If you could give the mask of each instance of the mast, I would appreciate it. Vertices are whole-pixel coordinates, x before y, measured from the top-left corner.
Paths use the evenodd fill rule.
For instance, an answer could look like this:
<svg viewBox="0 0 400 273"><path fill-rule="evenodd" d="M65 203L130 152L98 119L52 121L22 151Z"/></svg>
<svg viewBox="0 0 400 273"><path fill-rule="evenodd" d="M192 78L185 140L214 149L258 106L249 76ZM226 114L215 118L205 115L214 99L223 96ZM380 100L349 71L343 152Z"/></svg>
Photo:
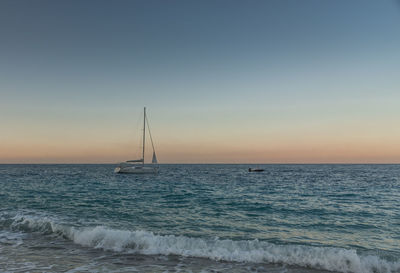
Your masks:
<svg viewBox="0 0 400 273"><path fill-rule="evenodd" d="M143 165L144 165L145 149L145 127L146 123L145 125L146 119L146 107L144 107L144 119L143 123L144 121L143 126L143 148L142 153Z"/></svg>

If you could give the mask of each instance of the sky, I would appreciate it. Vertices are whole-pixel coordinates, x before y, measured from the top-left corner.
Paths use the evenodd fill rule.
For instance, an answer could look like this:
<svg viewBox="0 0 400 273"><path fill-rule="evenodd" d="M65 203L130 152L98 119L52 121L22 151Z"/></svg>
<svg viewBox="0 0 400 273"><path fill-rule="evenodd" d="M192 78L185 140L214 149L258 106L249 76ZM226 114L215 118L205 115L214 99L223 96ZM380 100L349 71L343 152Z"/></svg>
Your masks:
<svg viewBox="0 0 400 273"><path fill-rule="evenodd" d="M54 1L2 0L0 4L0 163L113 163L138 157L143 107L146 106L158 158L161 163L400 163L400 1L339 0L335 1L306 0L238 1L143 1Z"/></svg>

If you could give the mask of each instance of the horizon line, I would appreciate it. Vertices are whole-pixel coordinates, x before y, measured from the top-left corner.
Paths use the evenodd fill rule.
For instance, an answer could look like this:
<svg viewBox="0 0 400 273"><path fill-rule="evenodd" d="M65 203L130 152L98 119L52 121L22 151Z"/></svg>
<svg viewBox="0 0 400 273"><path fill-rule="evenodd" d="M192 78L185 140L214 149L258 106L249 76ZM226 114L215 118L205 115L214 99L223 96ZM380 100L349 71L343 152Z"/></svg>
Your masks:
<svg viewBox="0 0 400 273"><path fill-rule="evenodd" d="M400 162L385 163L373 162L364 163L360 162L328 162L312 163L308 162L302 163L292 163L288 162L274 163L226 163L216 162L214 163L159 163L154 165L400 165ZM52 163L48 162L46 163L0 163L0 165L116 165L121 162L113 163ZM145 165L150 165L153 163L145 163Z"/></svg>

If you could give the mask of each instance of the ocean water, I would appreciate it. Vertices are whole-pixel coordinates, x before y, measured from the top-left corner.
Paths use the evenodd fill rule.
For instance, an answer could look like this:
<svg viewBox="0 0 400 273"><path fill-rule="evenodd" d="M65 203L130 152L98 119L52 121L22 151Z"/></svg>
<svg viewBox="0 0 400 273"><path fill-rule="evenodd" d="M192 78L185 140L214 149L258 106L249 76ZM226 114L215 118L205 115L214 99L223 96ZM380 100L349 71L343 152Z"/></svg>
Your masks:
<svg viewBox="0 0 400 273"><path fill-rule="evenodd" d="M158 175L126 175L113 173L114 165L0 165L0 272L305 272L346 272L367 273L400 272L400 165L259 165L266 170L262 173L247 173L248 165L161 165Z"/></svg>

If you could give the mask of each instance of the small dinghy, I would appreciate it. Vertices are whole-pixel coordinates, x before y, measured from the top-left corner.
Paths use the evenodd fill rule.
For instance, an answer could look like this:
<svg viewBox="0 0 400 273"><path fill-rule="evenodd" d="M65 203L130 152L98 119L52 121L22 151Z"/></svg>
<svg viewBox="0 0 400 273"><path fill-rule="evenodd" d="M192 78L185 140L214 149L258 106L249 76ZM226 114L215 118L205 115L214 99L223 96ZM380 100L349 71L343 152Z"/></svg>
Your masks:
<svg viewBox="0 0 400 273"><path fill-rule="evenodd" d="M265 169L257 168L249 168L248 171L251 172L263 172L264 170Z"/></svg>

